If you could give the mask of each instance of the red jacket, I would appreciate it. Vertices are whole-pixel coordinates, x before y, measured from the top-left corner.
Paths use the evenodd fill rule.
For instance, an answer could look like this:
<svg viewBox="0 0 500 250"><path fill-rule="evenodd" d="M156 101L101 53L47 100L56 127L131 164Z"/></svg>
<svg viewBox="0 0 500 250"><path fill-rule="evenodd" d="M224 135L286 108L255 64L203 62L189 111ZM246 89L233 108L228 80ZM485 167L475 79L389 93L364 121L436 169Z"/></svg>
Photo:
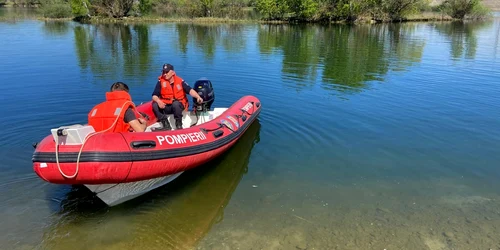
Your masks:
<svg viewBox="0 0 500 250"><path fill-rule="evenodd" d="M89 112L88 117L88 123L93 127L96 132L99 131L108 130L105 132L129 132L130 128L130 125L124 121L124 117L126 110L130 107L135 110L135 105L132 103L130 95L125 91L114 91L112 92L106 92L106 101L101 103L97 105Z"/></svg>
<svg viewBox="0 0 500 250"><path fill-rule="evenodd" d="M161 76L160 75L159 79L161 86L161 94L160 99L166 104L172 104L174 100L177 100L183 104L185 110L188 110L189 103L185 92L182 85L183 79L179 77L176 75L173 76L174 80L174 83L172 84L166 79Z"/></svg>

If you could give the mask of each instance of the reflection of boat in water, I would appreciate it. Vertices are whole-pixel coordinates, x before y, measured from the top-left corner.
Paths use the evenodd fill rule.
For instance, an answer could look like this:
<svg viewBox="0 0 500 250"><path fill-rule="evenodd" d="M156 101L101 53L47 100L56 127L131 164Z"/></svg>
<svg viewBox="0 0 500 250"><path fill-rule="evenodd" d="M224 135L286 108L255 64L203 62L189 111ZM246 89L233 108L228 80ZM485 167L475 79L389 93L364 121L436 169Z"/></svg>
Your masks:
<svg viewBox="0 0 500 250"><path fill-rule="evenodd" d="M212 169L197 171L192 173L192 177L196 178L191 185L184 189L180 195L176 196L172 202L167 201L168 209L155 212L155 216L149 222L141 225L148 231L161 232L162 235L175 235L172 239L175 243L168 241L167 244L172 244L172 248L177 248L193 246L209 231L214 224L220 222L223 218L224 210L231 198L243 175L247 173L248 164L251 151L254 145L259 139L260 124L257 120L254 126L250 127L245 135L229 154ZM154 221L164 221L170 225L167 228L160 225L155 225Z"/></svg>
<svg viewBox="0 0 500 250"><path fill-rule="evenodd" d="M74 249L74 245L85 245L87 249L193 249L212 227L216 223L223 219L224 210L231 198L242 177L246 173L250 156L254 145L259 141L260 124L257 119L234 146L218 159L198 168L186 172L166 186L157 189L111 210L95 211L95 206L91 206L87 209L81 203L89 202L75 197L79 191L77 190L63 201L64 208L61 215L45 234L42 243L44 249Z"/></svg>
<svg viewBox="0 0 500 250"><path fill-rule="evenodd" d="M184 112L183 123L184 129L164 131L151 129L159 126L151 107L152 101L138 106L137 110L151 117L146 132L122 133L107 132L109 133L95 132L92 126L88 125L83 126L79 125L69 126L52 129L52 134L45 137L36 147L33 157L33 168L40 178L48 182L58 184L84 184L108 205L113 206L139 196L173 180L185 171L197 167L202 164L214 159L232 146L245 132L260 113L261 107L259 100L252 96L245 96L236 101L230 108L216 108L212 111L202 106L202 112ZM196 83L211 85L208 80L201 80ZM118 108L115 116L120 113Z"/></svg>

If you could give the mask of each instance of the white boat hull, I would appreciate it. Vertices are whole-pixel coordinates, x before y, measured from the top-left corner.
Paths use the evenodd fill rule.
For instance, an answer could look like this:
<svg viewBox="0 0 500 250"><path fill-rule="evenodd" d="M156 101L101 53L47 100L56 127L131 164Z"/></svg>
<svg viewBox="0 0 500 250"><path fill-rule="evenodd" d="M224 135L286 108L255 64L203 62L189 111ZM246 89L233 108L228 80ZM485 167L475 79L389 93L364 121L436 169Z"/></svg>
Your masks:
<svg viewBox="0 0 500 250"><path fill-rule="evenodd" d="M134 182L113 184L108 184L92 185L84 184L88 189L94 193L104 202L109 206L115 206L122 203L135 198L172 181L184 172L180 172L172 175L157 178Z"/></svg>

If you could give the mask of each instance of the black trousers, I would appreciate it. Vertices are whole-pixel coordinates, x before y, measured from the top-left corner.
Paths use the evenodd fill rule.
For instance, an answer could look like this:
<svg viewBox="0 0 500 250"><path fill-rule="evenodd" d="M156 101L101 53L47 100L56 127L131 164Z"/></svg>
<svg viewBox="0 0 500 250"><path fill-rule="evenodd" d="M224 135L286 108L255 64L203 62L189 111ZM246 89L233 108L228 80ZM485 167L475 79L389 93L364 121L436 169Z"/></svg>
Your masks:
<svg viewBox="0 0 500 250"><path fill-rule="evenodd" d="M173 114L175 120L181 120L182 118L182 113L184 109L184 108L183 104L178 101L174 101L171 105L165 105L165 109L160 109L157 103L153 101L152 108L153 106L153 111L159 122L160 121L164 119L166 120L168 114Z"/></svg>

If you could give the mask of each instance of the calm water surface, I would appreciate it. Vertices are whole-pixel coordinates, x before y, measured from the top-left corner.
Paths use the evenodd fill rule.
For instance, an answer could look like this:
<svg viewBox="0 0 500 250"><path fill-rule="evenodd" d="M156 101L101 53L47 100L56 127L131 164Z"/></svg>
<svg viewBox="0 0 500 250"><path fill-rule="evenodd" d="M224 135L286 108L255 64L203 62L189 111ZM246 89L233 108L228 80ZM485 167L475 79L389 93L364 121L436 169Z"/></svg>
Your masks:
<svg viewBox="0 0 500 250"><path fill-rule="evenodd" d="M498 17L491 21L476 23L418 23L347 26L201 25L179 24L127 25L83 25L70 22L14 21L0 22L0 104L3 109L0 121L4 129L0 136L0 247L4 249L429 249L499 249L500 244L500 22ZM32 143L40 140L57 126L86 122L87 113L95 104L104 100L104 93L115 80L127 82L135 103L149 100L162 64L173 63L179 75L192 84L200 77L208 77L214 83L216 94L215 106L227 107L244 95L250 94L259 97L264 107L259 119L227 154L213 162L183 175L174 182L118 207L107 208L84 188L49 184L42 181L31 170Z"/></svg>

